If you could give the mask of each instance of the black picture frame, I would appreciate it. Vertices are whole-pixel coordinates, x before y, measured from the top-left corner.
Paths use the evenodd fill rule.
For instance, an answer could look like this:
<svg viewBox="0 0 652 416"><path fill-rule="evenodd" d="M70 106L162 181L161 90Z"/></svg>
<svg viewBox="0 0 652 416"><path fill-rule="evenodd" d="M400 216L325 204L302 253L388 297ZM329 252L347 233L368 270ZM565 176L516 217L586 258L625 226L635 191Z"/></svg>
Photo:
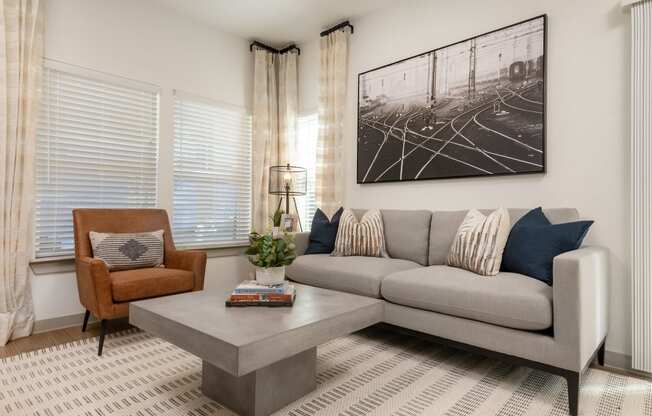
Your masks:
<svg viewBox="0 0 652 416"><path fill-rule="evenodd" d="M358 184L398 182L512 175L546 174L547 76L547 15L543 14L450 44L359 73L357 89L356 179ZM517 34L512 38L506 35L528 25L535 28L540 22L541 28L536 35L542 39L533 47L542 51L540 56L532 56L529 42L525 46L527 50L525 61L513 59L504 65L500 63L502 52L498 55L497 76L493 81L497 84L497 97L492 100L482 101L487 92L480 92L476 89L477 79L473 79L473 97L469 80L469 96L465 99L449 94L450 103L445 105L453 106L458 99L464 104L460 114L481 109L480 115L492 105L495 118L501 115L501 111L508 114L498 124L503 123L506 130L501 133L500 128L493 129L485 123L478 123L476 113L473 118L476 129L474 140L457 139L455 121L447 121L445 116L439 121L435 105L437 98L437 58L441 52L468 43L474 43L477 48L478 39L500 38L501 32L505 34L502 42L506 43L513 39L514 49L512 58L516 57ZM423 105L423 125L428 120L426 128L434 129L432 120L434 116L434 123L449 124L453 138L438 138L436 134L427 139L423 137L420 143L411 142L406 136L414 133L408 128L408 120L402 132L403 139L395 137L401 130L384 123L386 127L373 120L382 120L381 115L395 113L394 117L400 118L401 111L411 111L404 109L393 109L386 102L393 102L391 97L384 103L382 97L375 102L369 99L369 94L361 96L363 88L361 84L369 74L429 56L432 63L433 92L429 95L433 98L430 105ZM521 68L524 74L521 86L505 99L500 96L502 77L506 69L508 78L507 88L518 79L516 67ZM463 158L476 159L481 154L487 158L486 165L491 166L488 160L495 159L496 169L490 169L483 165L479 168ZM436 165L431 162L441 155L454 168L450 172L440 175L435 172L446 171L446 164L440 162ZM402 142L402 153L394 153L383 146L394 141ZM507 138L503 147L515 154L504 151L496 152L491 150L502 146L495 139L503 136ZM413 153L421 158L406 170L404 166ZM516 97L524 98L522 108L510 105L510 100ZM444 153L447 146L458 151L454 156ZM430 160L421 167L418 174L414 175L415 170L426 157ZM380 167L374 166L382 152L383 159ZM522 96L532 90L537 99ZM396 167L392 164L400 162L400 174L395 174ZM368 119L362 120L363 106L360 99L365 100L364 116ZM504 133L515 132L521 132L516 138ZM430 142L447 142L439 148ZM410 151L406 156L405 147L410 142ZM470 80L471 62L467 68ZM487 87L492 81L483 80ZM375 159L371 157L370 151L375 153ZM471 110L466 111L466 105L470 105ZM500 101L497 107L491 103ZM450 73L450 68L446 67L445 72ZM457 153L462 154L464 158L457 157ZM535 37L532 33L523 36ZM449 110L449 119L454 113ZM425 168L432 171L424 174ZM383 113L383 106L387 106L387 110ZM457 129L463 132L465 126ZM483 141L478 145L475 139ZM374 130L379 130L374 138ZM432 147L428 151L423 147ZM482 96L479 100L475 94ZM529 134L523 138L523 133ZM514 111L513 115L507 110ZM525 113L529 109L531 113Z"/></svg>

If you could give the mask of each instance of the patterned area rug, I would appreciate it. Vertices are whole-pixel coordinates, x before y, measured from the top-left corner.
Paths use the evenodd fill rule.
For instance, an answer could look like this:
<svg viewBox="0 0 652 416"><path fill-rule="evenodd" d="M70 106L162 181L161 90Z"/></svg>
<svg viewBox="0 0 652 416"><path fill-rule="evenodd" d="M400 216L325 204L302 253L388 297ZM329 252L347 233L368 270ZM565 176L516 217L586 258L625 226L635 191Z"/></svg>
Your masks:
<svg viewBox="0 0 652 416"><path fill-rule="evenodd" d="M327 415L396 415L400 416L433 415L500 415L504 416L567 415L566 386L564 379L549 374L518 367L429 343L424 340L374 328L324 344L318 348L318 387L316 391L275 414L298 416ZM199 359L166 342L136 330L132 330L108 336L103 357L96 357L97 339L88 339L5 359L0 362L0 415L128 415L151 416L156 415L225 416L234 414L203 396L200 391L201 363ZM580 409L582 415L617 416L652 415L652 383L591 369L583 379Z"/></svg>

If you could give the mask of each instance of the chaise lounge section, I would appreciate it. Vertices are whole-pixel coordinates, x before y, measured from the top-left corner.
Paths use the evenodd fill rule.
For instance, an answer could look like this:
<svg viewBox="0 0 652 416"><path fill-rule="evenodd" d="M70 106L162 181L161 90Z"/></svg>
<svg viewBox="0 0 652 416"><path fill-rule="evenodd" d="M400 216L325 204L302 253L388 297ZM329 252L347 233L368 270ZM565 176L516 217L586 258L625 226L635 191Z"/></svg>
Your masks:
<svg viewBox="0 0 652 416"><path fill-rule="evenodd" d="M523 275L502 272L491 278L445 265L446 256L459 226L468 211L424 211L382 210L388 258L350 257L334 257L327 254L300 255L286 272L288 278L299 283L384 299L384 321L389 324L430 335L440 342L459 348L560 375L568 381L569 409L570 415L578 415L580 376L596 356L602 365L604 358L604 344L607 333L608 279L608 251L600 247L585 247L556 256L553 263L553 286ZM574 221L579 217L576 209L561 208L544 210L545 215L553 224ZM303 253L308 243L308 233L297 233L297 253ZM512 225L526 213L527 209L509 209ZM356 216L364 212L356 209Z"/></svg>

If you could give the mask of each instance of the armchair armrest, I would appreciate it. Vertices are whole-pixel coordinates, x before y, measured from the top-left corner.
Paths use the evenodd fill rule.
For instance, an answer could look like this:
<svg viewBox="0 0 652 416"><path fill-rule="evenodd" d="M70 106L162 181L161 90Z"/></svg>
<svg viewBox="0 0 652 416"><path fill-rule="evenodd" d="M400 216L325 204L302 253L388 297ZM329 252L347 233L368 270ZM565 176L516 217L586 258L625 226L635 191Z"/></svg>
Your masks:
<svg viewBox="0 0 652 416"><path fill-rule="evenodd" d="M166 250L165 255L165 267L184 270L193 272L194 280L193 291L203 290L207 257L206 252L194 250Z"/></svg>
<svg viewBox="0 0 652 416"><path fill-rule="evenodd" d="M609 254L606 248L594 246L588 246L556 256L553 262L553 299L554 337L572 354L577 370L581 371L606 336L608 328L608 294Z"/></svg>
<svg viewBox="0 0 652 416"><path fill-rule="evenodd" d="M294 234L296 248L295 249L297 256L304 255L306 249L307 249L309 242L309 237L310 233L308 232L298 232Z"/></svg>
<svg viewBox="0 0 652 416"><path fill-rule="evenodd" d="M113 310L113 303L111 283L107 266L102 260L88 257L77 257L75 260L76 276L77 279L80 302L98 318L111 315Z"/></svg>

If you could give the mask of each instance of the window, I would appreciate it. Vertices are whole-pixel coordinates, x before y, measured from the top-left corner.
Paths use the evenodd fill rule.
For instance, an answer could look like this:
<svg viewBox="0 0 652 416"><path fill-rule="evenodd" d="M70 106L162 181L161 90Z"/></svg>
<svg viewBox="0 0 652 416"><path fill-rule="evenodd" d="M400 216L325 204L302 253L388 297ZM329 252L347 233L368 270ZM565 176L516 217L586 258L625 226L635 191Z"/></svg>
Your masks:
<svg viewBox="0 0 652 416"><path fill-rule="evenodd" d="M179 246L194 247L204 247L245 243L251 228L251 192L252 186L251 161L251 116L242 109L211 102L177 92L175 98L174 121L174 169L173 224L175 241Z"/></svg>
<svg viewBox="0 0 652 416"><path fill-rule="evenodd" d="M158 121L158 92L156 87L73 67L48 63L44 70L40 119L37 137L36 166L35 253L36 258L72 255L74 251L71 209L85 207L155 207L157 199Z"/></svg>
<svg viewBox="0 0 652 416"><path fill-rule="evenodd" d="M316 163L317 142L318 134L318 113L311 113L299 117L297 124L297 159L296 164L307 168L307 192L306 196L297 199L299 214L304 231L310 230L313 217L316 210L315 187Z"/></svg>

